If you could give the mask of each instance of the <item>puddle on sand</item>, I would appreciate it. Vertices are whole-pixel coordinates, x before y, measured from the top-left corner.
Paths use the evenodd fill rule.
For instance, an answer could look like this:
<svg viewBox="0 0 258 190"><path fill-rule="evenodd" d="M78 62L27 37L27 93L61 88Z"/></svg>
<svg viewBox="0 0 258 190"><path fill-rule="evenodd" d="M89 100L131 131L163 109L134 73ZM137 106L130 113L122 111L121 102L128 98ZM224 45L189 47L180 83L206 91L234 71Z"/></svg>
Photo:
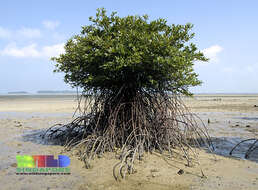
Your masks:
<svg viewBox="0 0 258 190"><path fill-rule="evenodd" d="M206 125L212 138L213 144L215 149L213 153L219 155L227 157L231 157L229 154L233 147L242 141L248 139L253 138L257 138L254 133L247 130L245 126L250 124L249 122L258 120L257 116L251 113L247 113L219 112L221 113L213 112L199 112L198 115L203 121L207 121L209 118L212 122ZM242 143L233 150L232 157L234 158L245 159L245 153L254 142L255 141L248 141ZM258 162L258 148L256 148L250 155L249 160L253 161ZM236 127L232 128L231 125L239 124ZM258 142L256 143L256 147L258 147ZM253 126L256 122L250 125Z"/></svg>
<svg viewBox="0 0 258 190"><path fill-rule="evenodd" d="M247 139L245 139L236 137L216 137L212 138L212 139L215 150L214 151L215 155L216 154L228 157L231 157L229 154L233 147L239 143L240 142ZM254 142L254 140L252 141L247 141L242 143L238 146L236 147L232 153L232 157L238 158L243 159L245 159L245 153ZM253 161L258 162L258 148L251 153L249 158L247 159ZM258 144L256 145L257 147L258 145Z"/></svg>
<svg viewBox="0 0 258 190"><path fill-rule="evenodd" d="M235 118L238 119L246 120L253 121L258 121L258 117L237 117L239 118Z"/></svg>

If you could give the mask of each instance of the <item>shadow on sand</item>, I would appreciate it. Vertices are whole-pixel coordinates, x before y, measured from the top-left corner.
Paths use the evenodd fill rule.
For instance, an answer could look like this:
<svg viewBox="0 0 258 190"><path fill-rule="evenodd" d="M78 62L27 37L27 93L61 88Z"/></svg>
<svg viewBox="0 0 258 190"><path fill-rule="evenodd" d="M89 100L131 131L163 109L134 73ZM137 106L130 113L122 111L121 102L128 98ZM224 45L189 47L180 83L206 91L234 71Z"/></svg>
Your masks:
<svg viewBox="0 0 258 190"><path fill-rule="evenodd" d="M31 130L26 132L26 133L21 136L21 140L25 142L32 142L36 144L47 145L58 145L62 144L58 141L50 139L44 138L43 137L46 131L46 130L41 129L39 130Z"/></svg>

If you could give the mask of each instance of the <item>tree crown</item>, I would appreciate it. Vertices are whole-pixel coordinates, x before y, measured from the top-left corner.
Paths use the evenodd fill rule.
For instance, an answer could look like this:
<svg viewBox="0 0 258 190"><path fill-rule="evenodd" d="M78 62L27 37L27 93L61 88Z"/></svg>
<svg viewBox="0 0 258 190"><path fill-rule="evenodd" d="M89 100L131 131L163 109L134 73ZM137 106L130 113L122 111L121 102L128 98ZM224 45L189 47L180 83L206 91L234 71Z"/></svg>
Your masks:
<svg viewBox="0 0 258 190"><path fill-rule="evenodd" d="M195 61L207 61L203 54L197 48L195 44L188 42L195 36L191 31L193 24L179 25L168 25L166 19L149 20L147 15L141 16L131 16L121 17L117 16L115 12L108 16L105 9L98 9L95 17L90 17L91 25L83 26L80 34L76 35L69 39L65 45L65 53L51 59L57 62L55 71L65 73L64 81L74 86L82 87L85 91L90 90L104 90L117 91L124 86L135 89L142 89L156 91L165 91L175 93L180 93L190 95L188 88L192 86L200 85L201 83L193 69L193 65Z"/></svg>

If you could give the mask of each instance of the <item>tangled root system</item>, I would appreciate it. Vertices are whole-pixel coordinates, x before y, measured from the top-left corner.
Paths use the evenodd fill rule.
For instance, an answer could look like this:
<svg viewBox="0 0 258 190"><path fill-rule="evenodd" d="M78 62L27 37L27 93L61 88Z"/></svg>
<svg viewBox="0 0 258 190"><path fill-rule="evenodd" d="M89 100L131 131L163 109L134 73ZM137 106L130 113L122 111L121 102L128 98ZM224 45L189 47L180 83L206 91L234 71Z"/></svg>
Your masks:
<svg viewBox="0 0 258 190"><path fill-rule="evenodd" d="M100 157L106 152L116 152L120 160L113 168L113 175L117 180L119 176L125 177L126 173L134 173L134 160L142 158L145 152L150 152L166 153L166 155L173 156L185 160L188 165L192 163L197 159L196 154L196 149L202 145L211 146L210 138L204 125L198 117L190 112L183 103L179 96L160 92L133 91L122 89L116 93L107 91L96 94L83 94L79 101L79 107L80 115L70 123L64 125L60 124L53 126L46 131L44 137L53 139L65 146L66 150L78 150L80 158L85 164L86 168L89 168L91 160L95 157ZM83 97L86 97L86 106L82 109L80 104Z"/></svg>

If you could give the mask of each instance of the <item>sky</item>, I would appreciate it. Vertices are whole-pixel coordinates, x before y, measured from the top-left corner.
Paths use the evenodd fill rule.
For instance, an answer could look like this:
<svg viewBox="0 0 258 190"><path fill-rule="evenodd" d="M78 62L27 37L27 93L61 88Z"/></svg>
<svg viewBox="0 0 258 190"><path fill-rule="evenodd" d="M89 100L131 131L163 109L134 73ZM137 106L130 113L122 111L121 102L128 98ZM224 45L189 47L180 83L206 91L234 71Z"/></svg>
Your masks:
<svg viewBox="0 0 258 190"><path fill-rule="evenodd" d="M166 18L169 24L183 24L190 23L194 24L193 32L196 34L192 42L210 59L208 63L196 63L194 66L195 72L199 74L199 79L203 81L202 85L190 89L195 93L258 93L258 26L257 22L258 18L258 1L254 0L155 0L97 0L93 1L83 0L22 0L13 0L3 1L0 1L0 94L6 93L12 91L25 91L33 93L39 90L71 90L70 86L63 82L63 73L53 73L55 66L55 62L51 61L50 57L57 56L64 51L63 47L66 41L71 37L80 32L81 26L90 24L88 18L95 15L97 8L103 7L107 10L109 15L113 10L117 12L119 16L136 15L141 15L148 14L151 20L159 18Z"/></svg>

